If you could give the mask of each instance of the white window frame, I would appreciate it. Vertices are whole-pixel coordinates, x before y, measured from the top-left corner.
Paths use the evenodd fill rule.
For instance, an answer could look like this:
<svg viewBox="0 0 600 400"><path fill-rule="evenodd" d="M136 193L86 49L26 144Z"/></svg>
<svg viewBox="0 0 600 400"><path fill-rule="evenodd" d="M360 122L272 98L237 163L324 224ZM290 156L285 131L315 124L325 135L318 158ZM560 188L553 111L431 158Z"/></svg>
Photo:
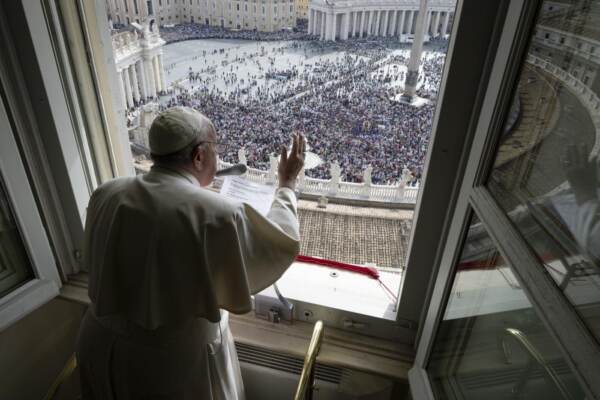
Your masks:
<svg viewBox="0 0 600 400"><path fill-rule="evenodd" d="M561 351L568 366L578 380L587 398L600 398L600 382L597 378L597 372L600 368L600 346L550 276L539 266L539 262L516 229L485 187L489 170L495 158L495 145L504 126L505 116L512 100L514 90L534 26L536 13L542 5L542 0L507 0L507 13L503 21L498 49L492 54L494 59L491 76L478 119L475 137L451 222L447 242L438 246L442 253L437 277L417 348L415 363L408 375L413 398L431 400L435 399L427 371L428 361L433 348L438 328L444 313L453 281L456 263L460 256L470 217L474 213L479 217L495 246L509 265L519 283L524 290L536 313Z"/></svg>
<svg viewBox="0 0 600 400"><path fill-rule="evenodd" d="M62 284L50 245L44 229L22 160L19 154L19 149L13 135L13 131L8 114L3 101L0 96L0 132L4 132L0 137L0 173L6 189L9 203L11 204L14 217L20 232L22 241L27 251L34 275L32 279L0 298L0 332L10 325L45 303L59 294L59 290Z"/></svg>
<svg viewBox="0 0 600 400"><path fill-rule="evenodd" d="M409 272L403 280L404 290L397 306L399 310L397 320L391 321L379 318L364 316L323 306L317 306L318 314L328 316L327 322L334 326L344 329L343 321L349 319L369 326L372 333L377 336L392 338L408 344L414 344L419 321L422 317L424 302L424 294L431 278L432 268L420 266L407 268L415 272ZM451 163L445 162L438 162L438 154L442 154L448 151L448 144L441 142L437 145L433 145L428 157L426 169L437 175L441 175L442 180L452 182L460 172L456 167L460 160L458 156L452 158ZM107 32L108 24L104 17L106 13L102 2L96 2L96 14L83 13L82 17L88 22L81 25L94 25L82 28L86 30L95 31L97 35ZM422 208L425 215L429 207L440 209L436 204L440 197L439 192L435 193L430 191L420 194L417 206L417 211ZM459 122L455 119L442 128L433 128L440 133L432 132L432 139L438 135L442 137L447 136L457 125L461 128L465 121ZM442 96L449 69L452 63L465 64L459 60L452 61L450 52L444 70L444 76L440 90ZM457 139L454 150L460 151L468 137L466 133L455 134L451 133ZM413 229L411 241L419 242L421 237L432 234L430 229L416 234ZM466 77L473 70L464 65L459 65L455 70L467 71ZM440 119L440 110L444 107L438 107L434 121L434 127ZM422 263L422 259L414 256L415 261L409 261L409 265L417 265ZM78 1L80 7L90 7L89 2ZM451 184L446 190L445 195L452 196L452 189ZM92 46L95 41L93 31L88 39ZM86 18L85 14L96 16ZM302 308L302 303L298 303L298 308ZM452 25L458 27L458 22ZM266 11L264 4L262 9ZM422 204L428 204L425 208ZM466 109L470 106L465 105Z"/></svg>
<svg viewBox="0 0 600 400"><path fill-rule="evenodd" d="M441 254L431 251L431 243L445 242L453 206L457 197L457 187L465 165L464 152L469 146L472 134L471 118L481 100L478 96L480 88L479 82L465 82L483 76L483 66L473 64L470 59L460 58L454 55L454 47L458 34L462 39L467 34L459 31L463 0L458 0L451 38L439 96L441 100L435 114L429 152L426 161L424 184L416 206L414 227L411 233L409 258L397 306L398 316L396 322L373 318L365 318L377 331L386 332L400 342L413 345L418 334L418 328L425 316L425 305L431 295L431 282L435 278L437 262ZM50 14L45 20L41 3L21 0L26 10L39 62L47 66L42 72L44 83L61 81L56 53L49 52L53 47L47 36L48 25L57 23ZM110 61L112 55L104 2L78 0L79 14L84 19L83 30L87 36L83 41L91 52L91 57ZM109 97L117 97L118 91L110 86L110 73L106 72L104 76L100 73L95 85L102 104L113 104L112 109L108 108L98 113L108 120L107 125L119 123L113 117L122 106L122 101ZM52 112L58 122L71 121L73 116L65 100L72 88L58 88L52 101L58 104ZM87 204L90 190L82 191L86 180L80 178L78 182L71 182L72 189L83 193L78 199L78 204ZM324 309L325 314L333 315L330 323L345 329L341 322L345 318L339 318L340 310ZM445 86L452 87L453 81L461 79L461 90L447 90ZM78 169L84 171L82 156L77 151ZM76 132L72 126L60 132ZM124 151L120 151L115 158L125 157ZM87 59L78 59L77 63L87 63ZM445 199L444 207L439 206L440 199ZM70 148L77 148L77 143L69 143ZM65 275L76 271L64 270ZM82 212L79 224L83 219Z"/></svg>

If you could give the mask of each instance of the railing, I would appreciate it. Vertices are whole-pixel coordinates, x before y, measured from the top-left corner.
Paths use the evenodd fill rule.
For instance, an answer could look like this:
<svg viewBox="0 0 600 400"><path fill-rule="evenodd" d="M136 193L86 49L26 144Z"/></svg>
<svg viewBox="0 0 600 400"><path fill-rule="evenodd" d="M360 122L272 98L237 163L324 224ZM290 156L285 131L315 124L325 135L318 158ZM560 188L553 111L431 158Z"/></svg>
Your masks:
<svg viewBox="0 0 600 400"><path fill-rule="evenodd" d="M512 328L506 328L501 340L501 347L505 357L506 362L510 364L510 360L509 356L510 352L506 344L506 337L512 337L518 342L527 353L529 357L529 369L522 375L520 379L512 390L514 395L518 396L524 387L529 377L529 373L533 367L530 362L534 361L542 368L549 382L555 386L559 391L564 399L573 399L569 392L556 373L544 359L540 352L536 348L529 340L524 333L519 330Z"/></svg>
<svg viewBox="0 0 600 400"><path fill-rule="evenodd" d="M600 100L594 91L578 79L561 68L553 64L549 61L536 56L530 53L527 57L527 62L535 66L540 68L554 77L564 84L578 99L587 109L594 126L596 133L595 143L591 152L592 155L598 155L600 152Z"/></svg>
<svg viewBox="0 0 600 400"><path fill-rule="evenodd" d="M315 325L310 343L308 348L296 393L295 392L294 400L311 400L314 386L314 372L316 363L316 359L320 350L320 348L323 336L323 321L317 321Z"/></svg>
<svg viewBox="0 0 600 400"><path fill-rule="evenodd" d="M408 204L412 205L416 204L419 186L408 186L406 178L402 179L400 183L393 185L377 185L370 183L368 178L365 183L356 183L340 181L339 178L327 180L307 177L302 172L299 178L297 187L299 192L306 195L313 196L362 201L377 203L381 203ZM274 184L277 180L276 168L272 167L265 171L249 167L245 176L248 181L265 184ZM219 168L226 168L233 165L227 162L219 161Z"/></svg>

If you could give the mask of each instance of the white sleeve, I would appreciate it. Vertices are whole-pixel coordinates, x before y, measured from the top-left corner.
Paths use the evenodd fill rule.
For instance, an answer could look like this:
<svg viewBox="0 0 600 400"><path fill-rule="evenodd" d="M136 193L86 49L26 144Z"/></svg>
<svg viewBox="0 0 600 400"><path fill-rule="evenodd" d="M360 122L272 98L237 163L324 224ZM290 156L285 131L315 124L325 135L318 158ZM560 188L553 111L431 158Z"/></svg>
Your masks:
<svg viewBox="0 0 600 400"><path fill-rule="evenodd" d="M598 200L589 200L577 208L573 233L577 241L589 255L600 259L600 222L599 205Z"/></svg>
<svg viewBox="0 0 600 400"><path fill-rule="evenodd" d="M295 193L290 188L279 188L275 194L275 198L267 217L270 221L278 226L288 235L298 241L300 240L299 225L297 214L297 201Z"/></svg>

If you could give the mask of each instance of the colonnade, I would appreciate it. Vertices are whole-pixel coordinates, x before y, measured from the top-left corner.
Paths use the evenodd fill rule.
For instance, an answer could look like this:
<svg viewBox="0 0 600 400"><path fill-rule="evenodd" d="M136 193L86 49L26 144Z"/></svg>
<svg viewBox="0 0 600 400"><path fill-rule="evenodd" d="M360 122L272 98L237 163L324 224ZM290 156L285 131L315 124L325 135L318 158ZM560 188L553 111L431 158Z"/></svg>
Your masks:
<svg viewBox="0 0 600 400"><path fill-rule="evenodd" d="M155 98L157 94L167 90L164 73L162 53L147 56L145 55L132 63L123 67L117 71L120 85L121 93L128 108L132 108L142 100L150 98Z"/></svg>
<svg viewBox="0 0 600 400"><path fill-rule="evenodd" d="M417 16L419 12L417 9L371 10L353 10L341 12L331 9L325 11L313 8L309 10L308 33L320 37L321 40L346 40L350 38L362 38L374 36L388 37L398 37L402 41L405 35L415 35ZM445 10L428 9L426 19L427 32L425 39L443 37L449 33L452 12Z"/></svg>

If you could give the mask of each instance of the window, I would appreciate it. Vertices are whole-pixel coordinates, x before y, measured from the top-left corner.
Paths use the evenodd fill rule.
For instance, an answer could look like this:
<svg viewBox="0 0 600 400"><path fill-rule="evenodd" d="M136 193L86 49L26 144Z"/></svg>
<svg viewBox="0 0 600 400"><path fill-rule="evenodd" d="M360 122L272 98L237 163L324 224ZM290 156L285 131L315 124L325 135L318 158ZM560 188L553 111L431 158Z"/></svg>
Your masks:
<svg viewBox="0 0 600 400"><path fill-rule="evenodd" d="M589 32L595 21L586 1L574 1L569 12L555 12L550 19L543 11L544 3L515 2L507 8L497 49L491 56L494 60L457 203L444 249L436 286L417 351L416 362L411 378L411 388L417 388L415 398L450 398L473 399L514 396L518 397L585 398L599 396L600 388L595 371L600 363L600 332L597 317L600 304L598 251L599 216L590 212L598 203L597 155L592 149L597 139L594 121L598 118L597 95L566 71L530 52L536 40L529 35L533 28L551 24L567 37ZM524 110L525 102L541 105L531 115L533 123L515 121L514 116ZM568 55L570 50L565 46L555 46L560 55ZM543 376L536 378L529 372L538 368L545 370ZM516 142L526 138L536 144L522 147ZM479 385L486 376L500 380ZM570 58L565 60L572 69L577 63ZM571 120L567 125L549 122Z"/></svg>
<svg viewBox="0 0 600 400"><path fill-rule="evenodd" d="M32 153L28 150L21 152L17 142L29 145L33 135L39 134L28 119L30 111L23 107L22 98L16 95L24 82L25 74L11 67L17 55L16 42L12 39L14 34L21 35L21 24L5 21L5 15L0 14L0 81L2 85L2 96L0 96L0 129L3 133L0 137L0 330L4 329L41 305L58 295L61 281L47 234L33 192L33 183L50 177L41 175L29 178L25 168L26 164L30 171L37 171L37 166L29 163L28 158ZM61 254L61 246L56 246L57 255ZM65 191L65 201L69 202L69 193ZM73 168L77 167L74 159Z"/></svg>
<svg viewBox="0 0 600 400"><path fill-rule="evenodd" d="M169 71L164 77L158 76L154 76L154 83L149 82L148 69L140 70L140 65L120 65L117 69L123 71L115 80L116 90L112 91L121 102L123 108L116 107L117 111L114 115L119 115L120 112L128 118L120 122L124 124L128 124L129 130L126 135L126 143L132 142L141 146L134 146L134 150L143 149L143 143L138 142L136 135L138 135L138 128L143 116L139 103L153 101L152 97L162 97L166 102L169 95L165 93L171 83L173 78L182 74L180 65L176 65L177 63L168 49L177 48L178 44L170 44L163 49L163 65L168 65ZM389 245L394 248L392 256L388 256L382 261L377 259L376 251L377 245L376 240L369 245L363 247L368 250L369 247L374 250L362 259L355 255L345 261L356 263L367 263L371 262L375 263L379 266L385 266L402 267L404 262L410 228L408 220L392 220L386 222L391 232L397 233L398 239L393 245ZM371 136L378 135L379 131L390 129L394 122L392 116L379 112L377 116L367 118L365 117L359 121L351 120L354 113L349 113L343 118L349 118L348 129L352 130L352 135L356 135L357 138L354 145L358 148L369 142ZM381 166L375 165L375 167L366 174L363 167L352 169L343 164L340 168L339 178L342 182L350 180L351 184L343 185L348 188L361 187L363 186L361 182L364 179L375 185L388 183L378 170ZM390 296L379 287L375 287L378 296L382 299L382 310L373 318L384 320L388 322L393 321L394 317L394 296L397 296L397 291L400 284L400 273L381 273L389 277L391 283L393 294ZM326 69L322 71L315 71L314 74L321 74L324 79L330 74L336 75L343 79L343 75L352 72L344 69L347 65L345 61L340 60L339 63L323 63ZM387 83L384 70L381 77L369 75L368 80L380 80L372 98L377 98L382 96L386 97L386 90L392 90L394 87L389 78ZM258 85L268 85L288 79L294 82L302 83L301 79L294 76L295 71L288 71L282 67L281 76L276 76L269 78L272 82L261 78L257 80ZM263 171L268 171L268 153L261 150L261 159L252 154L248 153L249 158L248 161L252 168L257 168ZM308 179L318 179L329 180L330 169L328 164L315 172L307 172ZM214 23L222 26L226 23L228 27L234 27L248 26L247 21L232 21L230 15ZM419 152L418 157L424 158L425 153L427 150L427 135L424 133L423 138L419 139L419 146L415 145L415 151ZM408 179L406 191L414 194L416 198L417 188L410 185L415 185L418 179L416 176L403 176ZM259 24L255 25L257 28L264 29L266 28L271 29L286 25L288 18L280 18L281 16L277 14L277 27L271 27L264 23L260 26ZM291 62L290 66L298 64L294 68L299 68L297 52L285 50L285 56L290 58ZM143 164L148 162L147 157L142 152L131 155L135 158L136 166ZM370 217L361 216L353 220L357 227L357 233L359 229L364 230L363 226ZM424 117L429 121L427 126L430 127L435 107L427 106L427 112L423 111ZM436 73L441 76L443 64L443 54L439 53L436 58L440 61L435 64ZM236 161L238 156L238 148L223 156L225 161ZM300 113L300 116L292 115L288 119L290 122L299 121L303 118L309 120L316 117L308 115L303 117ZM334 258L338 256L333 251L335 246L331 246L320 256ZM423 89L421 94L433 98L437 89L437 85L433 90ZM349 102L345 105L341 103L341 107L350 107L354 110L365 109L359 104L353 104ZM178 18L177 14L168 14L166 13L158 17L168 19L169 24L174 18ZM383 110L388 108L389 103L388 99L382 98L382 105L378 105L379 109ZM256 52L256 46L247 47L239 51L237 52ZM373 49L364 49L369 53L369 57L378 57L378 53ZM363 50L360 49L360 45L352 44L357 47L351 51L358 53L352 55L363 54ZM265 42L265 46L267 50L274 51L274 44L270 42ZM315 42L311 44L315 49L308 48L307 51L316 51L317 57L321 57L316 50L319 44ZM227 47L228 56L234 59L235 50L230 50ZM374 145L369 147L374 154L376 153L378 148L386 146L376 146ZM390 64L387 68L387 75L391 74L394 66ZM329 93L325 90L322 91L333 100L335 93ZM259 117L265 118L264 111L259 115L252 115L253 118ZM263 55L261 62L268 63L267 55ZM319 218L311 213L307 213L307 218ZM189 65L184 68L183 74L187 76ZM404 45L404 50L407 55L409 53L408 46ZM274 121L278 120L274 115L267 116ZM306 110L316 105L308 103ZM201 73L199 78L206 79L205 75ZM152 85L155 85L156 93L153 92ZM266 5L263 5L263 12L266 12ZM182 18L187 20L187 12ZM135 49L135 43L132 42L131 47ZM329 206L330 210L334 210L335 206ZM414 324L414 320L411 315L411 324ZM198 57L201 63L203 61L203 57ZM319 144L314 142L315 150ZM440 46L445 46L445 42L441 42ZM273 143L266 143L265 146L269 146ZM210 110L209 113L213 113L217 111ZM409 211L406 215L413 215ZM145 78L141 75L144 71ZM379 97L374 94L379 92ZM213 1L213 7L217 6ZM94 87L92 84L87 87ZM236 8L240 7L236 3ZM242 64L239 69L243 69ZM422 173L422 168L418 173ZM315 222L312 227L316 227ZM148 95L149 91L153 94ZM402 107L397 106L398 110ZM279 10L274 12L278 14ZM195 68L195 62L192 67ZM215 118L216 115L210 115ZM341 234L338 231L336 235Z"/></svg>
<svg viewBox="0 0 600 400"><path fill-rule="evenodd" d="M567 367L565 360L550 334L536 314L510 267L497 250L478 219L474 217L469 229L466 241L457 266L451 290L431 356L432 360L428 368L432 388L437 398L449 398L449 382L453 381L465 399L478 399L486 397L484 393L502 393L507 383L501 380L483 388L476 385L468 385L469 380L479 380L498 375L498 371L507 369L522 374L522 378L513 384L513 392L521 396L534 398L540 395L535 378L527 372L532 368L532 359L525 349L544 349L544 357L551 368L566 367L566 372L558 375L548 394L557 390L566 398L584 398L581 387ZM480 362L485 363L486 368L482 370Z"/></svg>

